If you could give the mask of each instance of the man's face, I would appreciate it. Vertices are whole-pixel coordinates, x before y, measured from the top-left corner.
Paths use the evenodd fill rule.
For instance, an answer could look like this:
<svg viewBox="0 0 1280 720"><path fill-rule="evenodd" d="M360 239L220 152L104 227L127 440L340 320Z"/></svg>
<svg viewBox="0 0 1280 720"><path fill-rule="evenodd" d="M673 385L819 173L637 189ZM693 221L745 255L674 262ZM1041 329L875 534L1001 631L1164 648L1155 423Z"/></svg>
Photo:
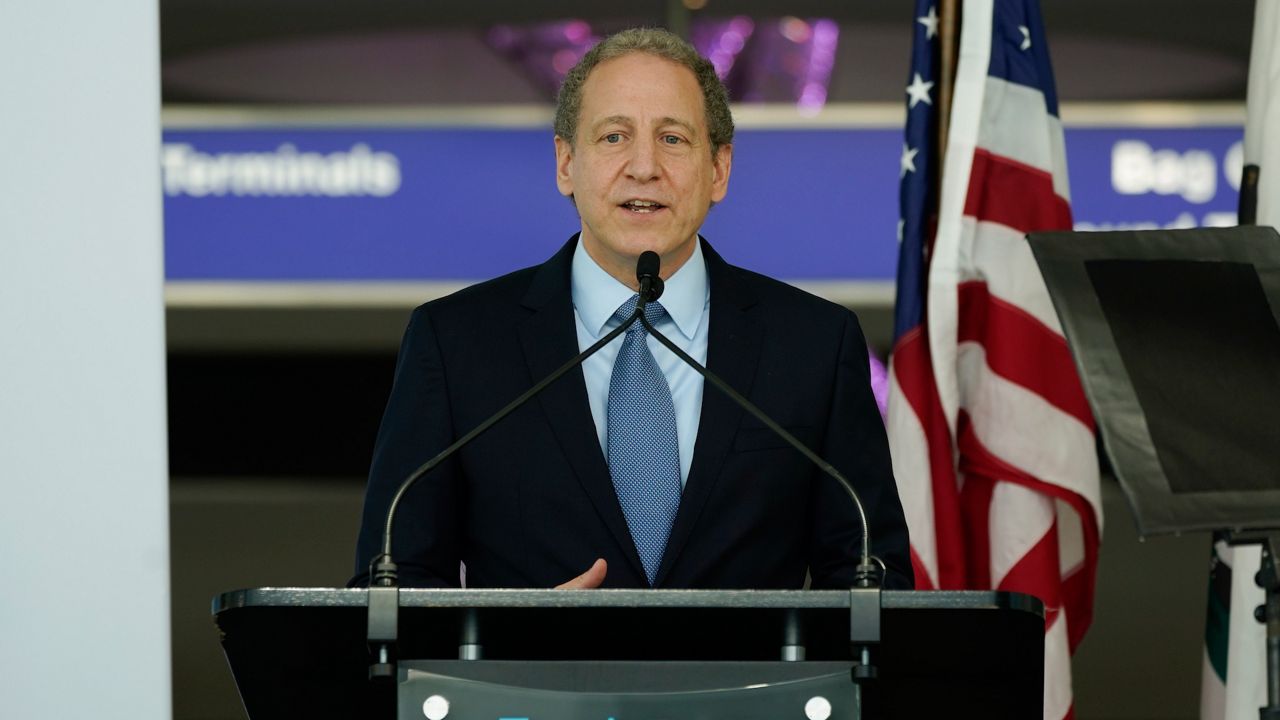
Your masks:
<svg viewBox="0 0 1280 720"><path fill-rule="evenodd" d="M712 202L725 198L731 163L731 146L724 146L712 157L702 93L692 70L671 61L643 53L633 53L603 62L593 69L584 84L577 136L573 144L556 136L557 184L561 194L573 196L582 222L582 240L586 251L610 274L634 288L635 261L644 250L653 250L662 257L662 277L668 277L690 257L700 228Z"/></svg>

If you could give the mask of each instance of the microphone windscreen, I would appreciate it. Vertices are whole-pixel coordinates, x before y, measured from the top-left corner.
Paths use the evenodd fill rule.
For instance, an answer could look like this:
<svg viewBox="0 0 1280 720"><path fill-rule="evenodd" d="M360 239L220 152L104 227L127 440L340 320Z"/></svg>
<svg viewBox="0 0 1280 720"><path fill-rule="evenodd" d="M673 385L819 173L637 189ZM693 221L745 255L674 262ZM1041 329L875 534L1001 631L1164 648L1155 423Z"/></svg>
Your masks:
<svg viewBox="0 0 1280 720"><path fill-rule="evenodd" d="M660 257L655 251L644 251L639 257L637 264L636 275L638 281L642 281L646 277L655 278L659 278L660 262Z"/></svg>

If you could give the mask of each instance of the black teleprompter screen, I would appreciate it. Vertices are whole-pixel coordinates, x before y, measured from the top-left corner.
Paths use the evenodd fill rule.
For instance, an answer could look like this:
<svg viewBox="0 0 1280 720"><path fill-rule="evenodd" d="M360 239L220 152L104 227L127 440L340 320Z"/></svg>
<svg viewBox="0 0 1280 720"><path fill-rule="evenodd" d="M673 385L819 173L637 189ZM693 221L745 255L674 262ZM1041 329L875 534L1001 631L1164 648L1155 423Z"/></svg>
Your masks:
<svg viewBox="0 0 1280 720"><path fill-rule="evenodd" d="M1269 490L1280 488L1280 332L1254 268L1245 263L1174 260L1094 260L1084 263L1145 417L1158 457L1174 493Z"/></svg>

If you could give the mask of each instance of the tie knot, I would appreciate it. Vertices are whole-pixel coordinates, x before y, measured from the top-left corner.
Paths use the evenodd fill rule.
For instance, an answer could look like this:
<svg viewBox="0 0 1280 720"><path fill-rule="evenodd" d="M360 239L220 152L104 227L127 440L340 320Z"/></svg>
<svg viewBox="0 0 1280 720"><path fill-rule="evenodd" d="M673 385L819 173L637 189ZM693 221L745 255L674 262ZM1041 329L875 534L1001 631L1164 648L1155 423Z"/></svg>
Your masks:
<svg viewBox="0 0 1280 720"><path fill-rule="evenodd" d="M621 322L625 322L634 312L639 300L637 293L621 305L613 316ZM665 308L659 303L655 301L646 304L644 314L650 324L655 324L667 314ZM630 334L639 331L644 332L644 326L638 322L629 327L626 333Z"/></svg>

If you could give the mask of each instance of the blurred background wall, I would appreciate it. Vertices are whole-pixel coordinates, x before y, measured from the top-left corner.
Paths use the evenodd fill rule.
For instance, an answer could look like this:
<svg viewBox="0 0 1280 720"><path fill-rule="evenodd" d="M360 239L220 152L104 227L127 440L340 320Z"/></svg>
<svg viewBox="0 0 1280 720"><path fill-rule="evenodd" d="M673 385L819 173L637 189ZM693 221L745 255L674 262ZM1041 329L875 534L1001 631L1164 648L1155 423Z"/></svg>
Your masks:
<svg viewBox="0 0 1280 720"><path fill-rule="evenodd" d="M51 0L0 3L0 135L5 138L0 185L0 578L0 715L9 718L65 718L89 715L106 720L163 720L171 715L169 556L161 206L159 162L160 103L157 5L147 0L93 4Z"/></svg>
<svg viewBox="0 0 1280 720"><path fill-rule="evenodd" d="M643 0L624 7L576 0L424 2L161 0L170 447L175 718L196 720L243 716L209 616L209 599L219 591L256 586L337 586L350 575L365 470L408 312L414 305L472 282L542 260L576 230L572 209L554 191L549 123L557 80L593 41L615 29L638 24L665 25L683 33L716 62L734 98L740 132L729 198L711 214L706 233L730 260L795 282L857 310L875 352L883 359L891 340L896 204L904 94L913 22L909 4L752 0ZM1043 0L1062 108L1078 229L1233 224L1253 3L1248 0ZM1103 481L1106 521L1094 625L1075 659L1077 718L1194 718L1198 700L1209 545L1207 536L1137 540L1115 481Z"/></svg>

